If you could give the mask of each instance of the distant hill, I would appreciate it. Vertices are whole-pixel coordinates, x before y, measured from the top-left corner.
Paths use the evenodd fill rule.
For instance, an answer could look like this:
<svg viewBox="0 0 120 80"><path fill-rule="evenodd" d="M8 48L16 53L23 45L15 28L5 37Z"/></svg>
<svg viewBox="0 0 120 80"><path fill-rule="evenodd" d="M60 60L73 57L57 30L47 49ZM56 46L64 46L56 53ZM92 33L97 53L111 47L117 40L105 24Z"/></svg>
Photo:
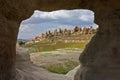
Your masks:
<svg viewBox="0 0 120 80"><path fill-rule="evenodd" d="M26 42L31 40L25 39L17 39L18 42Z"/></svg>
<svg viewBox="0 0 120 80"><path fill-rule="evenodd" d="M84 28L82 29L78 27L74 27L76 28L70 30L66 29L65 30L59 29L58 30L56 29L52 32L53 31L49 31L47 32L42 34L42 36L40 36L34 37L36 38L32 40L25 43L25 46L29 48L30 52L36 52L49 51L53 51L59 49L76 49L76 48L80 49L84 49L86 44L91 40L92 36L94 36L94 34L95 34L97 30L92 28Z"/></svg>
<svg viewBox="0 0 120 80"><path fill-rule="evenodd" d="M76 28L70 29L64 29L58 28L60 29L56 29L53 31L49 31L45 33L41 33L43 34L39 36L36 36L33 40L26 42L26 45L32 44L40 42L58 42L61 41L59 42L72 43L79 43L83 41L83 40L87 40L88 39L89 40L90 39L89 36L81 36L84 35L92 35L96 33L97 29L92 28L92 26L88 28L84 27L85 28L82 28L78 26L74 27ZM87 39L84 39L85 38Z"/></svg>

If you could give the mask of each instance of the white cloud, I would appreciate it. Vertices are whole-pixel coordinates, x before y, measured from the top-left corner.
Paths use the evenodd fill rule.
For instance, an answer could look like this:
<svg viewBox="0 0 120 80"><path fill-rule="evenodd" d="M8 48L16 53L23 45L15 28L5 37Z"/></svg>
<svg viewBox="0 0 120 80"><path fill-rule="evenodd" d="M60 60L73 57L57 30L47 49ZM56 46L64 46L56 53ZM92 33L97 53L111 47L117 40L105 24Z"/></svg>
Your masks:
<svg viewBox="0 0 120 80"><path fill-rule="evenodd" d="M22 38L26 39L27 38L29 39L34 38L32 37L36 35L32 35L37 31L33 31L35 30L31 28L31 24L24 24L23 26L23 24L20 26L18 38ZM33 28L34 28L34 27L33 26Z"/></svg>
<svg viewBox="0 0 120 80"><path fill-rule="evenodd" d="M29 27L28 25L20 25L20 27L19 31L22 32L30 28Z"/></svg>
<svg viewBox="0 0 120 80"><path fill-rule="evenodd" d="M49 22L53 23L57 23L65 25L73 25L77 24L75 25L81 24L79 25L84 24L88 23L86 24L90 23L89 24L93 23L94 19L94 13L92 11L86 10L61 10L57 11L49 12L35 11L33 15L32 17L31 15L31 18L24 21L23 22L22 24L34 24L49 23L47 22L51 23Z"/></svg>
<svg viewBox="0 0 120 80"><path fill-rule="evenodd" d="M55 19L64 18L70 18L71 16L69 13L69 11L62 10L50 12L45 12L37 11L37 9L34 13L33 17L36 17L44 19L47 18Z"/></svg>
<svg viewBox="0 0 120 80"><path fill-rule="evenodd" d="M93 21L94 20L94 16L87 15L83 15L79 17L80 20L85 21Z"/></svg>
<svg viewBox="0 0 120 80"><path fill-rule="evenodd" d="M53 31L56 29L60 29L61 27L62 31L64 29L70 29L74 27L75 26L67 25L60 25L52 28L48 28L47 31L50 31L48 30Z"/></svg>
<svg viewBox="0 0 120 80"><path fill-rule="evenodd" d="M31 16L32 17L22 22L19 33L19 38L33 38L37 35L41 33L46 31L55 29L56 28L71 28L75 26L88 26L92 25L96 26L93 21L94 21L94 13L92 11L86 10L61 10L57 11L49 12L35 11L34 14Z"/></svg>
<svg viewBox="0 0 120 80"><path fill-rule="evenodd" d="M85 20L85 21L92 17L93 19L94 17L94 13L92 11L86 10L62 10L50 12L44 12L36 10L31 18L35 18L46 19L62 19L60 18L64 19L77 18L75 19L79 18L81 20ZM88 18L86 20L83 18Z"/></svg>

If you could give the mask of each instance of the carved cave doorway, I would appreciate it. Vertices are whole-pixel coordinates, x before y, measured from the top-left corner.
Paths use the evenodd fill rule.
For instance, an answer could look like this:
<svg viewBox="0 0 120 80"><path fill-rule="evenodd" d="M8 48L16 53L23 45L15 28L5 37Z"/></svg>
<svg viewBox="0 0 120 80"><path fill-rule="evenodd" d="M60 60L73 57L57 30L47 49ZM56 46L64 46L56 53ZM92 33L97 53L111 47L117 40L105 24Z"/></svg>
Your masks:
<svg viewBox="0 0 120 80"><path fill-rule="evenodd" d="M78 60L79 58L80 52L77 48L75 48L76 52L70 47L65 49L67 53L72 53L68 50L74 51L73 52L77 53L78 54L74 56L76 57L71 57L69 56L73 56L73 54L68 56L69 57L71 58L67 59L65 58L67 57L61 58L63 59L60 58L61 54L57 54L54 52L56 54L52 54L52 52L42 52L43 51L49 51L50 48L51 50L53 46L48 46L49 45L55 45L54 47L56 50L56 47L59 48L59 46L57 46L57 39L60 46L63 42L66 43L64 46L68 44L78 45L78 43L81 44L82 48L84 49L83 46L83 44L85 48L85 46L90 40L92 36L96 33L96 28L98 27L94 22L94 12L87 10L59 10L57 11L49 12L35 11L33 15L28 19L22 22L21 25L19 33L18 40L20 47L25 47L29 48L29 52L33 53L31 54L30 55L30 59L34 64L54 73L61 72L57 74L67 74L63 68L63 72L58 71L54 71L56 67L60 67L64 68L65 67L61 66L61 61L65 61L64 63L70 66L74 65L78 66L79 60L76 62L72 61L73 58L77 57ZM54 59L58 60L59 63L56 65L57 64L52 64L54 60L51 61L46 58L49 57L50 59ZM64 54L65 53L63 49L58 49L57 51ZM35 57L36 55L36 52L40 52L42 53L39 56ZM46 47L45 45L46 50L42 48L44 48L44 47L40 47L41 45L45 46L43 44L47 45ZM68 30L72 30L74 31L68 34L67 31L70 31ZM76 35L80 35L81 37L82 38L75 37ZM90 33L91 27L91 25L94 33L94 34L91 31ZM64 32L66 31L66 33L60 33L60 30ZM55 31L57 29L58 34L56 33L55 35ZM41 61L43 65L42 65L38 62ZM82 22L83 23L87 25L82 25ZM80 33L79 30L82 29L82 30ZM77 40L73 40L76 38L78 38ZM70 37L68 36L72 36L75 38ZM53 66L57 66L55 67L52 69ZM50 24L52 23L50 22L56 22L54 23ZM82 31L85 29L87 31ZM46 36L44 36L48 34L50 35ZM43 58L44 59L39 59L39 58ZM60 36L64 36L64 38L62 37ZM79 21L80 19L81 21L81 22ZM46 62L46 64L43 63ZM54 37L53 35L54 32ZM73 17L73 21L72 19ZM80 22L81 24L79 24ZM75 31L76 29L76 33ZM46 44L45 42L46 40ZM46 48L48 47L48 49ZM76 51L78 50L78 52ZM73 78L72 76L71 78ZM82 12L79 12L80 11ZM81 15L83 16L80 16ZM84 23L85 22L87 23ZM63 25L60 25L61 24ZM57 26L59 27L56 27ZM30 34L31 33L33 34ZM30 37L31 36L33 37ZM61 37L58 37L59 36ZM26 37L28 38L25 38ZM61 38L63 39L60 39ZM79 40L80 39L82 40ZM87 41L84 41L85 40ZM39 53L37 54L38 55ZM59 59L56 59L57 58ZM49 61L46 61L47 60ZM73 65L70 65L71 64Z"/></svg>

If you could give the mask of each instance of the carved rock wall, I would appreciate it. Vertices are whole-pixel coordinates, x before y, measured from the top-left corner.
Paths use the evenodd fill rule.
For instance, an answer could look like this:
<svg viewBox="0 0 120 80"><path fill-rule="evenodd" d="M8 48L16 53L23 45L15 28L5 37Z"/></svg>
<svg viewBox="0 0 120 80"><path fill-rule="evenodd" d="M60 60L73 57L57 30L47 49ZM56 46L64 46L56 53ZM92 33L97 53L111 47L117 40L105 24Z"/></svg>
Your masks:
<svg viewBox="0 0 120 80"><path fill-rule="evenodd" d="M120 78L119 76L120 72L120 36L119 38L120 30L120 9L119 0L0 0L0 52L0 80L15 80L15 60L16 52L15 48L18 30L20 25L21 21L28 18L33 14L34 10L53 11L53 10L66 9L78 9L82 8L93 10L95 13L95 22L99 25L99 29L98 33L94 36L90 43L88 44L80 57L81 67L78 71L75 77L75 80L119 80Z"/></svg>

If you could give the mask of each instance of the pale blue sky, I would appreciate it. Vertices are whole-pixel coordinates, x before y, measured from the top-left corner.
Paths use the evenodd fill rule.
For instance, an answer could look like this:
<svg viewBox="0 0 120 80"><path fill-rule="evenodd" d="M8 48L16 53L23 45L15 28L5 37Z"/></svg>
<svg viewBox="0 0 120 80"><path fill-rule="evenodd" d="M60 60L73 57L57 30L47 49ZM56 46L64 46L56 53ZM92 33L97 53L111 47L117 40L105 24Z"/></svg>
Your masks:
<svg viewBox="0 0 120 80"><path fill-rule="evenodd" d="M92 26L97 27L97 26L94 22L94 12L87 10L60 10L51 12L47 12L37 11L37 9L34 13L29 19L25 20L21 23L18 37L20 39L32 39L36 36L40 35L40 34L45 32L49 30L53 30L57 28L74 28L76 26L80 26L82 27L87 26L85 27Z"/></svg>

